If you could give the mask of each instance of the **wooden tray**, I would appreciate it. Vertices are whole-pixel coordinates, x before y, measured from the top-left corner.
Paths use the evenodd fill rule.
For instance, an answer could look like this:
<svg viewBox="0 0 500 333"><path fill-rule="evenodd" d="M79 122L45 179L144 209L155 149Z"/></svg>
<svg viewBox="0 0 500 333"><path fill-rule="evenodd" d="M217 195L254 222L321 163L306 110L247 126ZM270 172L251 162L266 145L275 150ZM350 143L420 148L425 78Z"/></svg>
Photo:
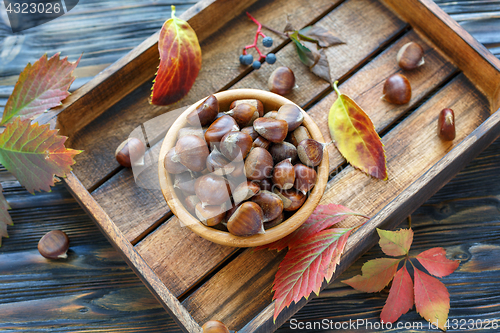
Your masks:
<svg viewBox="0 0 500 333"><path fill-rule="evenodd" d="M188 332L201 332L200 325L210 319L219 319L238 332L271 332L307 303L305 299L285 310L274 324L271 284L284 253L224 247L202 239L179 224L169 211L158 187L155 169L135 175L131 170L121 168L114 159L114 149L134 131L141 133L150 147L147 158L152 160L159 150L161 139L182 108L214 92L234 88L250 88L265 89L270 72L279 65L289 66L295 72L298 86L287 98L302 106L319 126L326 141L330 138L326 123L328 109L337 97L329 84L312 75L299 61L293 45L276 35L273 50L278 58L276 66L264 65L258 72L240 66L237 59L243 43L252 40L256 26L243 15L246 10L260 20L280 30L285 24L286 14L290 14L297 28L315 23L335 31L346 44L327 49L332 77L341 81L340 89L358 102L371 117L385 144L389 177L388 181L373 179L347 165L333 146L329 147L331 179L321 203L339 203L373 217L350 238L336 275L340 273L377 241L375 227L394 228L500 134L500 62L430 0L316 0L313 5L299 0L203 0L182 15L196 30L202 46L203 64L200 74L191 92L178 105L159 107L148 104L151 85L158 63L157 33L69 97L62 107L43 115L38 121L49 122L70 138L69 147L86 150L78 157L73 173L64 180L72 192L139 277L183 329ZM395 58L400 47L410 41L417 41L424 47L426 64L416 71L405 73L412 85L412 99L406 106L395 106L380 100L383 83L387 77L399 71ZM438 112L445 107L451 107L456 113L457 137L453 142L441 142L436 135ZM353 224L355 220L347 220L344 225Z"/></svg>

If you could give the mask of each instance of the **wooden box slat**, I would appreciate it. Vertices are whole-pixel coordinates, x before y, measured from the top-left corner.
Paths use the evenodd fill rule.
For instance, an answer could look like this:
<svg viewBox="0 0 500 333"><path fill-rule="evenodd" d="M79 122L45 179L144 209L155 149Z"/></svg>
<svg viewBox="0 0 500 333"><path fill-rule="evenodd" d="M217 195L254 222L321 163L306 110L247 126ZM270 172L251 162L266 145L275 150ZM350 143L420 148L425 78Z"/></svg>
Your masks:
<svg viewBox="0 0 500 333"><path fill-rule="evenodd" d="M305 299L284 310L276 322L272 321L271 283L284 253L244 250L220 246L201 239L182 226L171 214L155 184L157 175L156 168L138 175L118 166L113 157L115 147L133 131L145 132L151 147L148 158L155 159L165 132L180 112L178 108L219 90L242 87L265 88L270 73L276 66L263 66L258 72L242 67L236 61L238 51L234 46L253 37L256 26L243 15L247 9L259 19L278 29L285 25L286 13L292 13L294 23L304 26L314 22L333 31L347 43L325 50L330 61L332 78L341 80L340 89L355 99L371 117L386 146L389 178L386 182L373 179L347 165L336 149L330 145L330 170L335 173L322 199L322 203L336 202L374 217L350 238L336 275L343 270L374 243L375 227L391 228L395 226L441 186L468 161L500 134L500 113L494 113L500 104L500 63L428 0L408 0L403 4L396 0L356 0L318 1L312 6L293 0L236 2L231 0L204 0L185 15L200 37L203 55L203 68L192 90L180 103L167 107L150 106L148 100L154 71L149 64L158 62L155 35L73 95L59 110L44 116L48 117L62 111L57 122L63 133L71 136L71 146L87 150L75 166L75 172L66 181L72 192L96 221L103 232L181 327L189 332L200 332L200 324L209 319L221 319L232 328L245 332L271 332L305 304ZM328 140L327 113L336 96L329 85L313 76L297 59L293 44L273 35L279 64L292 67L297 77L297 87L288 97L305 108ZM407 41L418 41L425 49L425 66L413 72L404 72L412 84L412 100L405 106L391 105L379 99L385 78L398 71L394 55ZM437 113L444 107L454 107L457 121L457 137L453 142L443 143L435 135ZM88 108L84 116L79 113L82 107ZM221 13L227 6L227 17Z"/></svg>

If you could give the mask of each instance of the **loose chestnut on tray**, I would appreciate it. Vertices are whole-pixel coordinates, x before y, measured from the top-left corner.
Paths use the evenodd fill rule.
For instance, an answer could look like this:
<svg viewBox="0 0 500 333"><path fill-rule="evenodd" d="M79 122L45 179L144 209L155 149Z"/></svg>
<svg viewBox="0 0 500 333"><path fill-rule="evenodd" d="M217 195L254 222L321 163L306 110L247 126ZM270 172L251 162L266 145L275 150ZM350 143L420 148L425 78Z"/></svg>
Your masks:
<svg viewBox="0 0 500 333"><path fill-rule="evenodd" d="M304 126L304 112L292 103L267 104L257 99L245 97L240 99L219 101L213 94L189 112L186 122L167 138L172 137L171 147L164 155L161 167L169 174L169 178L173 185L170 189L173 193L165 195L170 206L169 196L175 196L177 204L182 206L188 214L206 228L218 233L225 232L237 237L243 238L256 235L264 235L291 219L306 201L317 182L318 167L323 160L324 144L313 139L309 132L310 128ZM194 134L198 114L200 118L199 123L206 128L203 136ZM265 115L271 112L275 112L271 118ZM220 113L214 115L215 105ZM176 206L172 205L172 211L176 214ZM177 135L182 131L184 135ZM319 132L316 126L315 133Z"/></svg>

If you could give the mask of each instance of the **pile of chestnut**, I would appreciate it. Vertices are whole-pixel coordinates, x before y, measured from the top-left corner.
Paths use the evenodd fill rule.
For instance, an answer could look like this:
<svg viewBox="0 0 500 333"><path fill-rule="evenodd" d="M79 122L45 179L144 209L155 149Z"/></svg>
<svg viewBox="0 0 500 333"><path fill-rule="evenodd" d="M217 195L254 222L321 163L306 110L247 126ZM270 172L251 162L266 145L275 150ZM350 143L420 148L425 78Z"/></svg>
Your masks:
<svg viewBox="0 0 500 333"><path fill-rule="evenodd" d="M184 200L184 207L200 220L205 225L229 232L237 236L248 236L258 234L279 224L301 207L306 200L308 192L314 187L317 177L316 168L322 162L324 145L312 139L306 127L302 126L304 116L300 108L293 104L285 104L275 111L265 113L262 102L255 99L237 100L231 103L229 112L219 112L219 103L216 97L211 95L185 117L189 126L179 129L175 146L166 153L164 161L165 169L171 174L178 199Z"/></svg>

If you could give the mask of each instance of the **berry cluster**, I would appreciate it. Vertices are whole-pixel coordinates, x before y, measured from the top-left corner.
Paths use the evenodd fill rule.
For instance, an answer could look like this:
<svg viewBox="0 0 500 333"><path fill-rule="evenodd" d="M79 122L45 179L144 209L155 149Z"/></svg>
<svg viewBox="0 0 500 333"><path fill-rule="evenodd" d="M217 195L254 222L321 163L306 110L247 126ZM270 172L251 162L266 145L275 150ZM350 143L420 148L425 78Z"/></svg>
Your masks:
<svg viewBox="0 0 500 333"><path fill-rule="evenodd" d="M247 66L251 64L254 69L259 69L261 66L263 60L270 64L274 64L276 61L276 55L273 53L269 53L265 55L261 52L257 45L258 37L261 36L263 37L262 42L263 46L267 48L272 47L273 43L273 39L270 37L265 35L262 31L262 24L254 18L247 12L247 16L258 26L257 30L253 44L245 46L239 58L240 64ZM259 55L259 59L254 61L253 59L253 55L247 53L247 50L252 48L256 48L255 49Z"/></svg>

